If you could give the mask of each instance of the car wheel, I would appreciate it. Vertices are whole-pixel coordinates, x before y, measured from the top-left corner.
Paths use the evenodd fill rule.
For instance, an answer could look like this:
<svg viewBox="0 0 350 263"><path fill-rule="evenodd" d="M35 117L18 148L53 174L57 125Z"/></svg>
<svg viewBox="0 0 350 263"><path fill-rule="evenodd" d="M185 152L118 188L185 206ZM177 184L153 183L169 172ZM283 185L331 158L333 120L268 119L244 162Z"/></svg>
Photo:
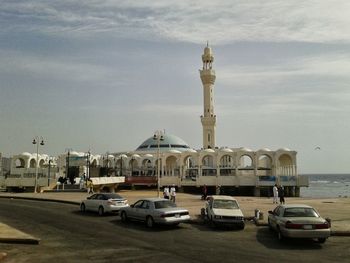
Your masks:
<svg viewBox="0 0 350 263"><path fill-rule="evenodd" d="M318 243L322 243L321 244L325 243L326 239L327 238L319 238L317 239Z"/></svg>
<svg viewBox="0 0 350 263"><path fill-rule="evenodd" d="M129 220L128 219L127 215L125 211L122 211L121 216L121 221L125 223Z"/></svg>
<svg viewBox="0 0 350 263"><path fill-rule="evenodd" d="M103 216L104 214L104 209L101 205L98 210L98 212L99 216Z"/></svg>
<svg viewBox="0 0 350 263"><path fill-rule="evenodd" d="M86 212L86 208L84 203L83 202L80 206L80 211L82 212Z"/></svg>
<svg viewBox="0 0 350 263"><path fill-rule="evenodd" d="M146 219L146 225L148 228L152 228L154 225L154 221L152 217L150 216L149 215Z"/></svg>

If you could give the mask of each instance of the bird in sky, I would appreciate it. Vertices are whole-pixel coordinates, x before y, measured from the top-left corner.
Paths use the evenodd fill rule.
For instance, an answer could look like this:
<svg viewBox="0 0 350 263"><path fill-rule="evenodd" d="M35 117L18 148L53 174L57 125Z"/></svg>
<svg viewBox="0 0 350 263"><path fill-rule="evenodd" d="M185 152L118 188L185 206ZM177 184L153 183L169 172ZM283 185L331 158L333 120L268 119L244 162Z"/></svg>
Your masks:
<svg viewBox="0 0 350 263"><path fill-rule="evenodd" d="M317 148L316 146L314 150L321 150L321 148L317 146Z"/></svg>

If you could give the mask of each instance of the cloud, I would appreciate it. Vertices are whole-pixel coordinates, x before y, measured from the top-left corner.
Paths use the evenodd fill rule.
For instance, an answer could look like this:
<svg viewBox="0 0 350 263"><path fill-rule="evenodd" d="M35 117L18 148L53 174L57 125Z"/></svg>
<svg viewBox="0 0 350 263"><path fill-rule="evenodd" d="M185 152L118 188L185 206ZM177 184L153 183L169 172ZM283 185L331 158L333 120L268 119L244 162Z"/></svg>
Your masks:
<svg viewBox="0 0 350 263"><path fill-rule="evenodd" d="M0 21L2 25L0 31L4 32L25 31L38 31L48 34L64 34L73 36L88 35L95 33L106 33L125 37L149 39L168 39L196 43L202 43L209 40L216 44L223 44L238 41L271 41L275 42L288 41L328 43L339 42L350 43L350 17L348 13L350 9L350 2L345 0L334 1L288 1L284 0L264 1L247 1L243 0L211 1L200 0L188 2L184 0L172 1L155 1L151 0L139 1L98 1L94 0L76 1L61 0L57 2L34 0L29 3L21 1L2 1L0 8Z"/></svg>

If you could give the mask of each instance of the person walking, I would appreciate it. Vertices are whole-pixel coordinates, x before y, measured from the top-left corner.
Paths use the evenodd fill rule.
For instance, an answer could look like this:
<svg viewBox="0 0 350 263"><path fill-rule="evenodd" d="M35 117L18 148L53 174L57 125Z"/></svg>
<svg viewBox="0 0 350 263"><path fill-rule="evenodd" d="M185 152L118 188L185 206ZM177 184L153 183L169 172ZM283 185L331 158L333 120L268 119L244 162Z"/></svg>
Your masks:
<svg viewBox="0 0 350 263"><path fill-rule="evenodd" d="M202 200L206 200L207 198L207 188L206 184L204 184L202 190Z"/></svg>
<svg viewBox="0 0 350 263"><path fill-rule="evenodd" d="M88 194L93 194L94 193L93 190L93 183L91 179L89 177L87 180L87 188Z"/></svg>
<svg viewBox="0 0 350 263"><path fill-rule="evenodd" d="M175 203L176 195L176 189L174 183L170 189L170 198L172 199L169 199Z"/></svg>
<svg viewBox="0 0 350 263"><path fill-rule="evenodd" d="M284 194L284 190L283 186L280 186L278 190L278 195L280 199L280 204L285 204Z"/></svg>
<svg viewBox="0 0 350 263"><path fill-rule="evenodd" d="M167 186L165 186L163 192L163 196L165 199L169 199L170 194L169 189L169 187Z"/></svg>
<svg viewBox="0 0 350 263"><path fill-rule="evenodd" d="M278 191L277 184L275 184L273 188L273 202L274 204L278 204Z"/></svg>

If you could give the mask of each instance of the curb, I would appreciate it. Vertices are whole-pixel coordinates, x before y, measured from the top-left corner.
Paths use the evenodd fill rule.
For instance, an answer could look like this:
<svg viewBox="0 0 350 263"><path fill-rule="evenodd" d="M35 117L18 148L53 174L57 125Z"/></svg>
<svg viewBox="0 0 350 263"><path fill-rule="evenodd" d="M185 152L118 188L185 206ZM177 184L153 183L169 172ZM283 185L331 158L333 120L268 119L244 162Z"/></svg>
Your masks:
<svg viewBox="0 0 350 263"><path fill-rule="evenodd" d="M0 196L0 198L7 199L20 199L25 200L42 201L54 202L63 203L76 205L80 205L80 202L74 201L61 200L57 199L53 199L41 198L29 197L9 196Z"/></svg>
<svg viewBox="0 0 350 263"><path fill-rule="evenodd" d="M40 241L40 239L30 238L0 238L0 243L4 243L19 244L27 244L38 245ZM1 252L0 254L0 260L1 258Z"/></svg>

